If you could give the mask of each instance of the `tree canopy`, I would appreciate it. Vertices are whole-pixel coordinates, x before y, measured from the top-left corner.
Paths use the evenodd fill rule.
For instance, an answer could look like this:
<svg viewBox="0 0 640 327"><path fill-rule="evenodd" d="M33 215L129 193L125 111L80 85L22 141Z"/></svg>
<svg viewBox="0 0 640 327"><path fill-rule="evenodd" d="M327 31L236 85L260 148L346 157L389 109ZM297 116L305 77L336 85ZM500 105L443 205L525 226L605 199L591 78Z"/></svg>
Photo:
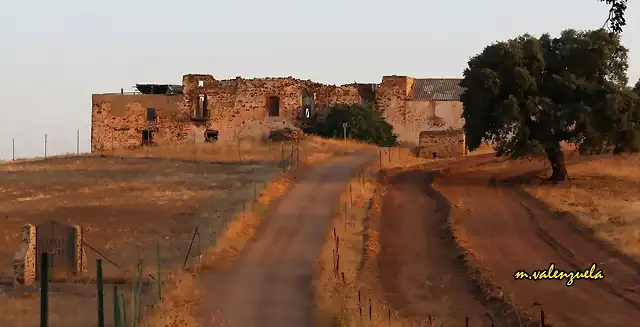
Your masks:
<svg viewBox="0 0 640 327"><path fill-rule="evenodd" d="M627 49L621 45L619 35L600 29L593 31L566 30L558 37L554 38L547 34L537 38L530 35L523 35L510 40L489 45L479 54L469 60L461 85L465 90L462 96L466 140L469 151L478 148L483 141L495 144L497 156L507 155L516 158L544 152L553 167L551 179L558 181L568 179L561 142L575 144L581 153L599 153L610 148L616 152L637 151L640 143L640 98L627 84Z"/></svg>
<svg viewBox="0 0 640 327"><path fill-rule="evenodd" d="M600 2L604 2L610 6L609 14L602 28L608 27L612 32L617 33L621 33L623 28L626 24L626 21L624 17L627 7L627 0L599 0Z"/></svg>
<svg viewBox="0 0 640 327"><path fill-rule="evenodd" d="M366 104L362 105L356 104L337 104L328 108L329 113L326 119L316 125L313 132L321 136L332 138L340 137L344 137L344 130L343 123L347 123L346 128L348 138L376 144L380 146L392 146L397 144L397 135L393 131L393 126L386 122L384 118L380 112L374 109L373 104Z"/></svg>

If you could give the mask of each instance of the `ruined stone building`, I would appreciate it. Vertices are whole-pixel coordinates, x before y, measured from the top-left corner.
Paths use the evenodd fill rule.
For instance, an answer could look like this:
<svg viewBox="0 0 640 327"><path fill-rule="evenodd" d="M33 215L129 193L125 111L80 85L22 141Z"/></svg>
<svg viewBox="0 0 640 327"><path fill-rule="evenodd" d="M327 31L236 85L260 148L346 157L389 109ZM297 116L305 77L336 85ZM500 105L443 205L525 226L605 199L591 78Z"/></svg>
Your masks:
<svg viewBox="0 0 640 327"><path fill-rule="evenodd" d="M211 138L263 137L271 130L278 128L307 126L326 117L328 108L333 104L342 103L352 104L373 103L393 126L401 141L417 144L421 131L460 130L463 124L461 117L462 105L459 99L462 90L457 79L418 79L402 76L384 76L380 84L364 84L356 83L339 86L329 85L291 78L276 78L216 80L210 75L187 74L183 76L182 85L136 84L138 92L128 93L93 94L92 99L92 151L97 152L120 148L133 148L148 144L160 145L187 142L203 142Z"/></svg>

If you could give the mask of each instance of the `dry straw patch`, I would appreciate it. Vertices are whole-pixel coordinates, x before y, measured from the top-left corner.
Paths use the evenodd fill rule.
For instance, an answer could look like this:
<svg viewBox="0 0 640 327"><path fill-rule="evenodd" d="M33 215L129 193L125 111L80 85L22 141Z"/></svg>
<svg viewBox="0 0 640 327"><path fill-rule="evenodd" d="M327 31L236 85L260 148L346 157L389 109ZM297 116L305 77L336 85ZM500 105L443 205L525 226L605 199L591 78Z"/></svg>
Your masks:
<svg viewBox="0 0 640 327"><path fill-rule="evenodd" d="M550 205L556 210L562 212L571 212L578 218L580 222L591 228L599 238L611 244L621 251L640 260L640 156L635 155L610 158L604 158L577 164L568 167L571 180L564 183L553 185L547 184L526 186L526 189L534 196Z"/></svg>
<svg viewBox="0 0 640 327"><path fill-rule="evenodd" d="M142 157L165 158L218 162L240 162L257 161L280 162L283 158L286 160L291 157L293 152L299 155L299 159L302 164L310 164L319 162L335 156L371 147L371 145L352 140L325 139L320 137L308 135L299 142L274 142L266 140L247 139L239 140L222 140L211 143L199 142L195 143L189 142L165 146L139 148L131 150L123 149L112 151L105 151L104 154L128 157Z"/></svg>

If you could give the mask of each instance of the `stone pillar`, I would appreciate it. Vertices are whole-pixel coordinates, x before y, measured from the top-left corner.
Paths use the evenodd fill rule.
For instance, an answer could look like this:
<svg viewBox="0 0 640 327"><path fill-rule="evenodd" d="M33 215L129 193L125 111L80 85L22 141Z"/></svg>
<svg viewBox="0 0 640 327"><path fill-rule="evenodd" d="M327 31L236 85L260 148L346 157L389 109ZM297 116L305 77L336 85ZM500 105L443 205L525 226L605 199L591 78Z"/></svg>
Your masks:
<svg viewBox="0 0 640 327"><path fill-rule="evenodd" d="M87 272L87 261L86 252L84 251L83 236L83 231L82 227L78 225L73 225L74 230L75 252L76 259L75 260L76 264L75 275L81 275Z"/></svg>
<svg viewBox="0 0 640 327"><path fill-rule="evenodd" d="M36 229L35 225L30 224L26 224L22 226L20 248L15 254L14 259L14 281L21 284L26 284L28 285L34 283L36 278L36 262L37 258L36 245Z"/></svg>

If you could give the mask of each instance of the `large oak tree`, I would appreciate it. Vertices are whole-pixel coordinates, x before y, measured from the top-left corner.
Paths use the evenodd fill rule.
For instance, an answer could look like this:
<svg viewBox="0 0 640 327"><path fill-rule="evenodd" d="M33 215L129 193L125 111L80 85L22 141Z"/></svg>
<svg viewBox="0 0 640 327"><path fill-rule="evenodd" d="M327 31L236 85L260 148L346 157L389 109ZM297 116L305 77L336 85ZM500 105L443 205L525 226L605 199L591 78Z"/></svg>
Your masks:
<svg viewBox="0 0 640 327"><path fill-rule="evenodd" d="M640 98L627 84L627 49L621 45L619 35L601 29L593 31L565 30L560 37L554 38L547 34L538 38L528 35L490 45L469 61L461 85L465 90L461 98L464 106L465 134L469 151L478 148L483 141L495 144L497 156L508 155L515 158L544 153L551 164L553 171L550 179L560 181L568 178L564 155L561 148L561 142L576 144L581 153L598 153L612 149L616 152L637 151L640 140Z"/></svg>

